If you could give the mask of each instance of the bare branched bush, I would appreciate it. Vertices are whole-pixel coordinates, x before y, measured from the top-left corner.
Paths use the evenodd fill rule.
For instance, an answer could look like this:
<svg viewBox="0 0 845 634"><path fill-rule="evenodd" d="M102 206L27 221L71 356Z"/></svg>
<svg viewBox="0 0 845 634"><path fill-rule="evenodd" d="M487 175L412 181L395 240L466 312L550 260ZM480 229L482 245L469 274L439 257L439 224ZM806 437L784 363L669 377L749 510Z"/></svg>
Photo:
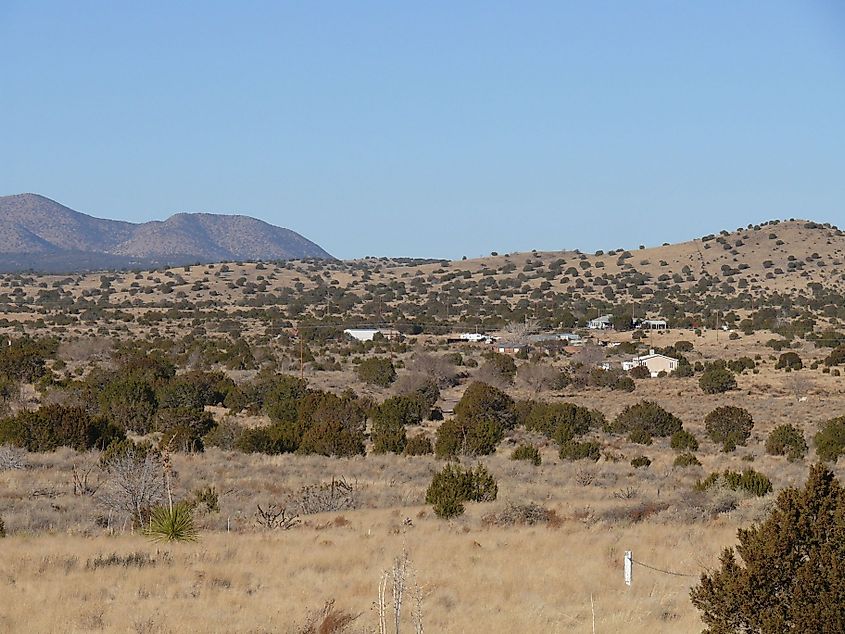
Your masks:
<svg viewBox="0 0 845 634"><path fill-rule="evenodd" d="M552 388L558 379L560 372L554 368L548 365L537 363L526 363L519 367L517 372L517 376L521 383L522 383L536 394Z"/></svg>
<svg viewBox="0 0 845 634"><path fill-rule="evenodd" d="M587 369L591 369L604 361L605 357L605 352L601 347L589 345L580 348L574 357L574 361L584 365Z"/></svg>
<svg viewBox="0 0 845 634"><path fill-rule="evenodd" d="M293 506L297 509L300 514L305 515L354 509L356 505L356 487L348 482L343 478L333 478L331 482L303 487L297 494L292 501Z"/></svg>
<svg viewBox="0 0 845 634"><path fill-rule="evenodd" d="M26 452L19 448L8 445L2 445L0 448L0 471L25 469L26 465Z"/></svg>
<svg viewBox="0 0 845 634"><path fill-rule="evenodd" d="M627 500L635 498L639 494L639 490L636 488L630 486L613 493L614 498L623 500Z"/></svg>
<svg viewBox="0 0 845 634"><path fill-rule="evenodd" d="M528 339L530 335L538 333L540 329L539 322L535 319L526 319L525 321L519 322L513 322L506 325L504 331L508 334L507 338L517 343L523 344L528 343Z"/></svg>
<svg viewBox="0 0 845 634"><path fill-rule="evenodd" d="M575 479L576 483L582 486L588 486L592 484L595 480L596 476L595 472L587 469L579 469L576 474Z"/></svg>
<svg viewBox="0 0 845 634"><path fill-rule="evenodd" d="M99 499L102 506L111 513L129 518L135 528L145 525L150 516L152 508L164 500L165 488L165 481L160 455L154 452L141 450L133 447L111 458L105 467L108 480L105 487L101 489Z"/></svg>
<svg viewBox="0 0 845 634"><path fill-rule="evenodd" d="M452 386L456 384L457 380L457 374L454 366L449 360L442 356L437 356L425 353L415 353L408 365L408 369L413 373L421 374L427 378L435 381L440 388Z"/></svg>
<svg viewBox="0 0 845 634"><path fill-rule="evenodd" d="M274 504L269 504L265 509L258 503L255 519L257 525L261 528L271 530L275 529L288 530L300 523L299 515L295 514L289 512L287 507Z"/></svg>
<svg viewBox="0 0 845 634"><path fill-rule="evenodd" d="M60 358L78 363L101 362L110 359L112 350L112 341L101 337L92 337L90 338L82 338L72 341L64 343L59 347L58 354Z"/></svg>
<svg viewBox="0 0 845 634"><path fill-rule="evenodd" d="M90 481L91 472L93 471L93 467L83 469L74 464L72 467L72 482L73 494L77 496L93 496L100 487L100 483L94 484Z"/></svg>
<svg viewBox="0 0 845 634"><path fill-rule="evenodd" d="M535 503L521 504L508 503L504 509L498 512L485 515L482 519L483 524L489 526L504 526L545 524L554 525L560 525L560 520L556 513L552 510L547 509Z"/></svg>
<svg viewBox="0 0 845 634"><path fill-rule="evenodd" d="M783 388L787 391L798 401L813 389L814 385L812 379L807 376L806 372L798 372L796 371L787 373L783 381Z"/></svg>

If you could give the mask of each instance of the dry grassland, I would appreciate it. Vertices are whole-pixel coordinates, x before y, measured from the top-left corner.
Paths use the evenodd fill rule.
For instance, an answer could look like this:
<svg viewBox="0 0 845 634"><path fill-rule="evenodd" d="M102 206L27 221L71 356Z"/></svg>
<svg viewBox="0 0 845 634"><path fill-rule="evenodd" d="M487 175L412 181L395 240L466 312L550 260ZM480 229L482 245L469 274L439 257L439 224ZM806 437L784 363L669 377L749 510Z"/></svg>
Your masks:
<svg viewBox="0 0 845 634"><path fill-rule="evenodd" d="M728 521L684 528L647 524L623 527L587 526L571 519L559 527L478 528L478 509L471 509L469 518L453 524L419 518L407 532L397 534L398 516L391 511L363 511L343 514L349 525L299 529L273 534L228 535L224 533L205 534L200 543L156 548L138 536L88 538L76 536L13 537L4 541L0 572L3 589L0 630L18 632L293 632L309 613L333 597L338 607L361 615L352 631L369 631L377 625L373 604L381 572L407 546L424 593L424 625L427 632L591 632L591 596L594 604L597 632L695 632L701 625L686 596L693 579L637 570L634 585L628 590L622 580L621 558L624 549L635 548L636 556L657 566L692 571L714 564L720 548L731 541L735 526ZM142 568L115 566L93 569L95 559L114 554L146 553L156 562Z"/></svg>
<svg viewBox="0 0 845 634"><path fill-rule="evenodd" d="M432 458L411 459L389 456L343 459L291 455L260 456L210 450L203 456L175 456L179 496L199 486L213 484L221 494L220 513L202 515L199 543L158 546L118 525L108 532L92 523L98 509L95 499L70 494L70 466L92 464L96 457L63 450L47 455L30 455L30 469L0 473L0 500L11 536L0 542L1 632L297 632L309 614L334 598L336 607L360 615L350 632L373 631L378 621L373 608L380 576L407 547L422 591L426 632L592 632L591 594L597 631L696 632L702 627L686 595L696 578L670 575L636 567L634 587L627 589L622 580L622 553L631 548L637 560L671 571L695 574L716 565L721 548L733 544L736 529L763 517L773 499L739 499L735 510L712 517L691 498L694 479L713 469L742 468L739 456L706 453L702 469L671 469L671 452L662 448L643 448L656 460L648 470L637 470L625 463L561 463L549 447L539 468L494 455L483 460L501 484L497 502L469 505L465 516L449 522L437 519L422 502L429 478L443 464ZM344 477L356 487L356 509L301 517L304 522L289 531L262 531L253 522L255 505L294 498L298 488L336 475ZM536 502L556 513L553 523L532 526L505 526L482 519L514 503ZM777 489L802 482L807 466L772 457L758 457L753 467L771 475ZM151 559L139 564L102 563L112 555Z"/></svg>

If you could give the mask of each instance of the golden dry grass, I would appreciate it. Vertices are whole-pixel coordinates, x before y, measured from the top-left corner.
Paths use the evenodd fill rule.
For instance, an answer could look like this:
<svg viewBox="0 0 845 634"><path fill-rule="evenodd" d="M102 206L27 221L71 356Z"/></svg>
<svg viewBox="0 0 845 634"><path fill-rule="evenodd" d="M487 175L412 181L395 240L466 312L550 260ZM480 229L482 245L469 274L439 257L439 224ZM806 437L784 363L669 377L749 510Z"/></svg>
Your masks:
<svg viewBox="0 0 845 634"><path fill-rule="evenodd" d="M483 461L500 482L499 499L493 503L468 505L466 515L449 522L437 519L423 502L425 487L442 463L430 458L409 459L395 456L337 459L314 456L258 456L212 450L203 456L175 456L178 498L199 486L213 484L221 492L220 513L200 517L201 541L196 544L157 546L117 524L111 533L94 525L96 498L72 496L68 479L71 464L90 464L96 456L66 451L29 456L29 470L0 472L0 504L11 535L0 542L0 631L73 632L294 632L309 614L333 598L340 609L361 615L351 632L366 631L377 623L372 607L381 573L407 547L425 595L426 632L592 632L591 595L595 606L596 631L697 632L702 626L686 595L696 578L672 576L637 567L633 588L624 587L621 557L630 548L639 561L673 571L696 574L715 565L721 548L733 544L736 529L763 518L773 499L741 499L736 510L711 517L690 505L692 483L709 470L746 466L738 454L703 454L704 468L671 469L672 452L662 446L640 448L655 460L650 469L638 470L624 462L560 463L551 447L543 449L544 464L538 468L508 460L504 449ZM322 481L337 474L356 484L359 509L305 516L293 530L262 532L252 520L256 502L283 501L304 485ZM506 507L508 503L536 502L555 512L560 521L550 525L504 527L481 519ZM772 476L776 488L799 484L806 476L806 464L758 455L752 466ZM155 565L93 567L94 560L135 553L150 555ZM658 511L637 522L636 515L641 504ZM37 490L53 491L52 497L31 496ZM633 489L631 499L615 494Z"/></svg>
<svg viewBox="0 0 845 634"><path fill-rule="evenodd" d="M379 576L407 546L423 590L425 623L427 632L591 632L591 594L595 606L596 631L665 632L695 632L702 626L686 595L694 579L636 569L634 585L627 589L622 580L622 554L632 548L636 557L659 567L694 573L714 564L721 548L732 541L735 526L729 521L683 527L646 523L628 526L587 525L571 518L558 527L483 528L478 521L481 508L471 508L468 517L452 524L428 517L414 520L414 526L400 531L400 517L392 511L357 511L343 514L350 524L323 528L304 527L270 534L205 533L198 544L153 547L140 536L86 537L61 535L8 537L2 544L0 628L5 631L62 632L288 632L331 597L338 607L361 615L353 632L376 626L376 616L371 607L376 598ZM156 563L148 566L90 568L96 557L148 552Z"/></svg>

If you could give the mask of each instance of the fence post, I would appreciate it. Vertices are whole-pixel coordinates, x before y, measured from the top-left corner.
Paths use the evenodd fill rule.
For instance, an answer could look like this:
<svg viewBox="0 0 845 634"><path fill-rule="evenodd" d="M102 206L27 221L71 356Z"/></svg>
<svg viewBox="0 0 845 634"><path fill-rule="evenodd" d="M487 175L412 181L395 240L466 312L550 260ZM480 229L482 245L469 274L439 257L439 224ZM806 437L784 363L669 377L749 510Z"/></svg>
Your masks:
<svg viewBox="0 0 845 634"><path fill-rule="evenodd" d="M625 582L627 586L631 586L632 584L633 560L632 555L632 551L625 551L624 560L624 576Z"/></svg>

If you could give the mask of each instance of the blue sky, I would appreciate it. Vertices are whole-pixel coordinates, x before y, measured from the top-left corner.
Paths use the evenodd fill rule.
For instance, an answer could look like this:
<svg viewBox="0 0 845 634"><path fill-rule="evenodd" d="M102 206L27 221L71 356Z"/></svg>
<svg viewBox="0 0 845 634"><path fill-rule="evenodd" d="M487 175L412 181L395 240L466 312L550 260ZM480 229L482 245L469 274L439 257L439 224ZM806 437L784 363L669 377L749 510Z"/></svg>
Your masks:
<svg viewBox="0 0 845 634"><path fill-rule="evenodd" d="M119 2L0 0L0 194L35 191L91 215L136 221L164 218L178 211L239 212L294 229L341 258L374 255L457 257L532 249L615 248L682 240L767 219L797 217L845 224L845 4L835 1L776 2L366 2Z"/></svg>

